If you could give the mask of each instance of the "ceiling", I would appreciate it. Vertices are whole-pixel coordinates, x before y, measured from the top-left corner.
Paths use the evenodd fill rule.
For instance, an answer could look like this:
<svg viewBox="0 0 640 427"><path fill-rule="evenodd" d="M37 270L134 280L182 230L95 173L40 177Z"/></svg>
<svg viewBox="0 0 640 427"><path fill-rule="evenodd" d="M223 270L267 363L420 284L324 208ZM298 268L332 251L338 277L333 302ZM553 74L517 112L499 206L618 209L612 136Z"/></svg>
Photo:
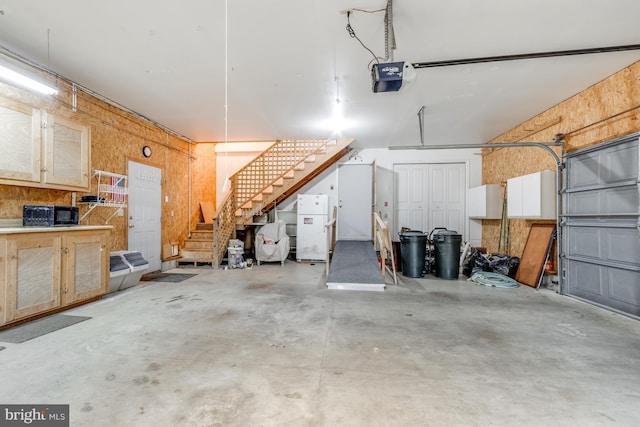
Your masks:
<svg viewBox="0 0 640 427"><path fill-rule="evenodd" d="M374 57L348 34L346 9L374 10L386 7L387 0L228 0L226 37L224 0L113 0L100 2L81 0L0 0L0 45L142 115L194 141L234 141L332 137L332 131L327 125L338 98L348 125L340 136L354 138L359 148L420 144L418 112L424 105L424 144L483 143L640 59L640 51L634 51L417 69L415 80L404 84L400 92L372 93L369 66ZM624 45L639 44L637 18L640 14L638 0L539 0L535 1L473 0L394 0L393 21L397 49L392 52L395 61L419 62ZM379 57L385 57L384 13L353 12L350 17L354 33Z"/></svg>

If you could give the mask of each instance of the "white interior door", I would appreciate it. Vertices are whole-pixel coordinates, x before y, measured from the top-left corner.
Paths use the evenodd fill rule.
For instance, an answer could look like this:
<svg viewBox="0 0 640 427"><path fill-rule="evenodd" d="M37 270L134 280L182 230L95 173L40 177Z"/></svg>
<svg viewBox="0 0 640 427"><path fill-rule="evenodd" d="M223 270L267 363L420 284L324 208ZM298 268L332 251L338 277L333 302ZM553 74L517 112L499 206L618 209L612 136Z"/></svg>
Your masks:
<svg viewBox="0 0 640 427"><path fill-rule="evenodd" d="M395 236L402 226L419 231L428 232L427 228L429 223L428 199L429 195L429 174L426 165L395 165L396 187L396 212L394 216L398 225Z"/></svg>
<svg viewBox="0 0 640 427"><path fill-rule="evenodd" d="M441 227L456 231L460 234L465 235L465 223L466 167L462 162L452 164L400 164L394 165L396 203L394 216L395 220L395 236L404 227L428 233L434 228Z"/></svg>
<svg viewBox="0 0 640 427"><path fill-rule="evenodd" d="M428 209L429 213L429 222L430 228L441 227L445 227L449 230L453 230L463 235L465 234L465 164L439 164L437 165L430 165L429 170L431 187L428 195L429 199Z"/></svg>
<svg viewBox="0 0 640 427"><path fill-rule="evenodd" d="M372 240L373 182L373 164L343 164L338 166L338 193L337 240Z"/></svg>
<svg viewBox="0 0 640 427"><path fill-rule="evenodd" d="M128 250L141 252L143 256L149 263L149 271L156 271L161 269L161 185L162 173L161 169L130 161L128 162L128 172L129 193L128 202Z"/></svg>

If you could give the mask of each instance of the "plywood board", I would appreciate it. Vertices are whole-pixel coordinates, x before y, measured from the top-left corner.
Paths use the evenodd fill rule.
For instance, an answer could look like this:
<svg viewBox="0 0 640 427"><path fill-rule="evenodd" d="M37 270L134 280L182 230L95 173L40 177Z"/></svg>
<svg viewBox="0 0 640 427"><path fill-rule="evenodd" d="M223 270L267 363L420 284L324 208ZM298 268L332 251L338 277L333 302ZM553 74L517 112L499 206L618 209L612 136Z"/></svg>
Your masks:
<svg viewBox="0 0 640 427"><path fill-rule="evenodd" d="M213 217L215 213L215 210L212 202L200 202L200 204L205 224L209 224L213 223Z"/></svg>
<svg viewBox="0 0 640 427"><path fill-rule="evenodd" d="M515 279L520 283L537 288L540 277L543 272L544 266L555 229L555 224L533 224L530 229L528 238L521 259Z"/></svg>

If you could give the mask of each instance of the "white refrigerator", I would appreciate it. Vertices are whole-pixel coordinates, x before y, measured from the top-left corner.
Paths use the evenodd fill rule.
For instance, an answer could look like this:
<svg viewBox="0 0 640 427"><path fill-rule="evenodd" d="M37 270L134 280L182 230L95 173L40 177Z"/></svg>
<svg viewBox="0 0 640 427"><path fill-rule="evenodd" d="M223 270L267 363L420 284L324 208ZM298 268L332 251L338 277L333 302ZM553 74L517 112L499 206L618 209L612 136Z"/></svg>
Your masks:
<svg viewBox="0 0 640 427"><path fill-rule="evenodd" d="M328 195L319 195L299 194L297 200L297 225L296 248L296 257L298 261L326 261L327 237L325 225L329 220L329 206Z"/></svg>

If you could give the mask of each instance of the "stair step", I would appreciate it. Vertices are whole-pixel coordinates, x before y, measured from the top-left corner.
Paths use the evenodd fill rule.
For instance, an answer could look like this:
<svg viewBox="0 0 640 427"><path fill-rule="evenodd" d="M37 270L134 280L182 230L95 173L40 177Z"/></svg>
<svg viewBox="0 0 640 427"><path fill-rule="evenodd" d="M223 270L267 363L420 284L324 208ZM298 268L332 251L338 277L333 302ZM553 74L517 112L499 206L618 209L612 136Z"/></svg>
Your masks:
<svg viewBox="0 0 640 427"><path fill-rule="evenodd" d="M213 224L211 223L197 223L196 226L196 230L213 230Z"/></svg>
<svg viewBox="0 0 640 427"><path fill-rule="evenodd" d="M297 171L301 171L305 170L306 166L305 162L302 162L300 163L294 167L294 170Z"/></svg>
<svg viewBox="0 0 640 427"><path fill-rule="evenodd" d="M200 240L188 239L183 242L183 250L197 250L204 249L213 250L214 243L213 240Z"/></svg>
<svg viewBox="0 0 640 427"><path fill-rule="evenodd" d="M213 241L213 230L207 231L209 230L201 230L197 231L192 231L191 234L191 239L194 240L208 240Z"/></svg>
<svg viewBox="0 0 640 427"><path fill-rule="evenodd" d="M283 175L283 178L290 179L294 178L295 176L295 171L291 170L287 172Z"/></svg>
<svg viewBox="0 0 640 427"><path fill-rule="evenodd" d="M263 195L268 195L273 194L274 190L273 186L269 186L264 190L262 192Z"/></svg>
<svg viewBox="0 0 640 427"><path fill-rule="evenodd" d="M207 262L213 262L214 258L212 250L184 250L184 249L180 251L181 258L182 257L181 261L194 262L194 261Z"/></svg>
<svg viewBox="0 0 640 427"><path fill-rule="evenodd" d="M314 163L316 160L316 156L314 155L308 156L310 157L305 158L304 162L307 163Z"/></svg>

